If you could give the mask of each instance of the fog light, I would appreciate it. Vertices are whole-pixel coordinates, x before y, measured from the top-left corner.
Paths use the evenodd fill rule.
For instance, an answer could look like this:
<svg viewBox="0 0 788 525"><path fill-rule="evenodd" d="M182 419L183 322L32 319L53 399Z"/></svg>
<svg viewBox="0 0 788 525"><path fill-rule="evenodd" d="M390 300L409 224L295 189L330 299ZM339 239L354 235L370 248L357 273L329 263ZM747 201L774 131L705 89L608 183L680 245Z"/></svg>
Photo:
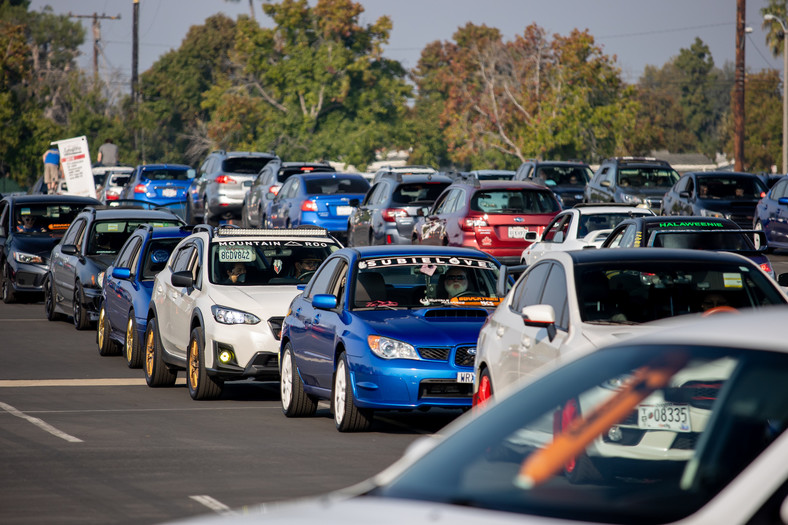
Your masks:
<svg viewBox="0 0 788 525"><path fill-rule="evenodd" d="M614 426L609 429L608 433L608 437L611 441L616 442L617 442L621 441L622 437L622 432L619 426Z"/></svg>
<svg viewBox="0 0 788 525"><path fill-rule="evenodd" d="M220 362L224 364L227 364L234 360L234 357L232 352L228 350L225 350L220 352L218 357Z"/></svg>

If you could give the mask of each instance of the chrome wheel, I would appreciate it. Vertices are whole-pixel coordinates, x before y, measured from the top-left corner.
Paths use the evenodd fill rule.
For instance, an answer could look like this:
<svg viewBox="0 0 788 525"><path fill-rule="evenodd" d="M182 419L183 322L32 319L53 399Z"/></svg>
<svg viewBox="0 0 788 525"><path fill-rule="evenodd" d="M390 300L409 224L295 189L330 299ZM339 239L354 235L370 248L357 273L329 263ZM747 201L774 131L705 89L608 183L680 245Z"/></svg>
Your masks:
<svg viewBox="0 0 788 525"><path fill-rule="evenodd" d="M334 404L334 415L336 424L340 425L343 423L345 416L346 391L347 387L345 362L344 360L340 360L337 367L335 380L333 406Z"/></svg>
<svg viewBox="0 0 788 525"><path fill-rule="evenodd" d="M282 406L286 409L291 405L293 392L292 375L293 374L291 353L286 351L282 362L280 386L280 394Z"/></svg>

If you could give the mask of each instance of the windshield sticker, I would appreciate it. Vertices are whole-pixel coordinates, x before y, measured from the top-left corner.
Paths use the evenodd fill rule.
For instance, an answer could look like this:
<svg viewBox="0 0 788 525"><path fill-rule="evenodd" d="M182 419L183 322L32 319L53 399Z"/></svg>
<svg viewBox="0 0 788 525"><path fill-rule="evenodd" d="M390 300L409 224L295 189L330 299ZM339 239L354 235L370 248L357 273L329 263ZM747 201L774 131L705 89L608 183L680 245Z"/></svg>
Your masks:
<svg viewBox="0 0 788 525"><path fill-rule="evenodd" d="M437 266L428 264L423 264L425 265L422 265L419 271L424 274L431 276L436 272Z"/></svg>
<svg viewBox="0 0 788 525"><path fill-rule="evenodd" d="M383 301L377 300L379 301L372 301L365 304L365 307L395 307L399 305L399 303L395 301Z"/></svg>
<svg viewBox="0 0 788 525"><path fill-rule="evenodd" d="M743 286L741 274L737 273L723 273L723 282L725 288L742 288Z"/></svg>
<svg viewBox="0 0 788 525"><path fill-rule="evenodd" d="M111 223L112 224L107 224L107 231L110 232L115 232L119 231L119 226L120 225Z"/></svg>
<svg viewBox="0 0 788 525"><path fill-rule="evenodd" d="M423 298L418 301L424 306L447 305L457 306L455 305L473 306L494 307L501 303L501 298L493 297L455 297L450 299L432 298Z"/></svg>
<svg viewBox="0 0 788 525"><path fill-rule="evenodd" d="M253 262L257 256L254 248L244 246L228 247L220 246L218 250L219 262Z"/></svg>
<svg viewBox="0 0 788 525"><path fill-rule="evenodd" d="M169 253L165 250L159 249L154 251L151 255L151 259L153 263L162 263L167 261L169 257Z"/></svg>
<svg viewBox="0 0 788 525"><path fill-rule="evenodd" d="M31 212L30 208L22 208L20 211L20 215L30 215L31 213Z"/></svg>
<svg viewBox="0 0 788 525"><path fill-rule="evenodd" d="M442 265L461 266L474 268L495 269L494 263L490 261L475 259L451 257L419 257L406 257L384 258L368 259L360 261L358 265L359 269L405 265L417 265L423 268L426 265Z"/></svg>
<svg viewBox="0 0 788 525"><path fill-rule="evenodd" d="M49 224L48 227L51 230L66 230L69 226L71 224L65 223L63 224Z"/></svg>
<svg viewBox="0 0 788 525"><path fill-rule="evenodd" d="M692 222L659 222L658 225L659 228L678 228L695 227L724 228L723 224L719 222L707 221L696 221Z"/></svg>
<svg viewBox="0 0 788 525"><path fill-rule="evenodd" d="M281 259L275 259L273 263L273 268L276 274L278 274L282 271L283 263Z"/></svg>

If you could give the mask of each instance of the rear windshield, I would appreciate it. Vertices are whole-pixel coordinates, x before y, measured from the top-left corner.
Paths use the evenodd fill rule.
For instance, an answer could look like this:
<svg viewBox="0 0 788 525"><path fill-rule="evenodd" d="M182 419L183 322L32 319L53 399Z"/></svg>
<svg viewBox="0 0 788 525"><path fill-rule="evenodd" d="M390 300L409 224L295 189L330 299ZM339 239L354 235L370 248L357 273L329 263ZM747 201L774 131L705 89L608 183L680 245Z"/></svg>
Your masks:
<svg viewBox="0 0 788 525"><path fill-rule="evenodd" d="M520 214L524 213L537 214L548 213L560 211L560 206L551 192L527 189L497 189L493 190L479 190L471 197L470 210L488 213L505 213Z"/></svg>
<svg viewBox="0 0 788 525"><path fill-rule="evenodd" d="M311 179L305 181L306 193L312 195L354 194L365 194L369 188L369 184L364 178L352 178L332 177L330 178Z"/></svg>
<svg viewBox="0 0 788 525"><path fill-rule="evenodd" d="M153 280L156 274L165 268L167 262L174 248L182 239L181 237L169 239L156 239L151 241L147 246L144 261L142 268L141 280Z"/></svg>
<svg viewBox="0 0 788 525"><path fill-rule="evenodd" d="M62 237L75 217L86 204L56 203L49 203L45 204L24 204L16 207L14 221L16 233L53 237Z"/></svg>
<svg viewBox="0 0 788 525"><path fill-rule="evenodd" d="M731 232L722 232L706 230L707 231L685 232L657 232L653 239L653 246L657 247L714 250L751 251L755 250L749 236L743 233Z"/></svg>
<svg viewBox="0 0 788 525"><path fill-rule="evenodd" d="M415 203L431 203L435 201L440 194L451 183L447 182L426 182L422 183L408 183L399 185L395 190L392 196L392 204L405 205Z"/></svg>
<svg viewBox="0 0 788 525"><path fill-rule="evenodd" d="M272 159L264 157L236 157L224 160L222 164L222 170L226 172L242 174L252 174L256 175L263 167L269 163Z"/></svg>
<svg viewBox="0 0 788 525"><path fill-rule="evenodd" d="M335 172L336 170L328 164L324 166L310 166L288 167L284 167L280 169L277 176L280 183L285 182L288 177L295 174L306 173L329 172Z"/></svg>
<svg viewBox="0 0 788 525"><path fill-rule="evenodd" d="M678 173L673 169L661 167L628 167L624 168L620 168L618 174L618 185L624 188L628 187L645 189L654 188L669 188L675 184L679 178Z"/></svg>
<svg viewBox="0 0 788 525"><path fill-rule="evenodd" d="M758 181L754 179L738 177L698 177L698 197L704 199L723 199L727 200L744 199L759 199L761 193L767 189Z"/></svg>
<svg viewBox="0 0 788 525"><path fill-rule="evenodd" d="M113 175L110 179L109 186L123 186L127 184L130 178L130 175Z"/></svg>
<svg viewBox="0 0 788 525"><path fill-rule="evenodd" d="M150 224L156 227L179 227L183 224L175 220L153 220L138 219L134 220L124 220L102 221L93 224L88 242L87 255L116 255L125 243L129 236L142 224Z"/></svg>
<svg viewBox="0 0 788 525"><path fill-rule="evenodd" d="M192 169L153 169L149 170L144 170L142 174L142 178L155 181L168 180L188 180L193 177L195 171Z"/></svg>
<svg viewBox="0 0 788 525"><path fill-rule="evenodd" d="M589 179L591 174L590 168L581 166L547 166L538 168L536 174L536 179L541 179L544 184L548 186L585 186Z"/></svg>

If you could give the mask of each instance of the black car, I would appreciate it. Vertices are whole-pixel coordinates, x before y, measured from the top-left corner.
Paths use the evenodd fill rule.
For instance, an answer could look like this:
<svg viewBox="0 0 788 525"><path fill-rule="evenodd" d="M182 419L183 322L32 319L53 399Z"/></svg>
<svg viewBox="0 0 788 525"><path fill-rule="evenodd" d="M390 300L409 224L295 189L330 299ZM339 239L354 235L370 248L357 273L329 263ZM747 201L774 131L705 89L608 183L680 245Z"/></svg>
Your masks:
<svg viewBox="0 0 788 525"><path fill-rule="evenodd" d="M276 194L287 179L294 174L328 172L337 171L330 164L323 162L282 162L278 159L274 159L263 168L251 184L249 191L245 195L243 202L241 216L243 227L263 227L266 221L267 213L271 200L266 198L268 193Z"/></svg>
<svg viewBox="0 0 788 525"><path fill-rule="evenodd" d="M30 293L39 294L43 292L43 281L49 267L49 258L52 248L57 244L72 221L84 206L98 205L99 201L88 197L49 195L8 195L0 201L0 268L2 268L2 298L5 303L15 302L18 293Z"/></svg>
<svg viewBox="0 0 788 525"><path fill-rule="evenodd" d="M400 173L381 177L370 189L363 200L348 220L348 246L396 244L411 244L411 238L414 226L419 210L430 207L441 193L452 183L452 179L443 175L410 175L404 178Z"/></svg>
<svg viewBox="0 0 788 525"><path fill-rule="evenodd" d="M668 162L649 157L614 157L603 161L591 180L586 186L584 193L584 203L605 203L620 202L648 208L657 214L661 211L663 194L681 178Z"/></svg>
<svg viewBox="0 0 788 525"><path fill-rule="evenodd" d="M72 315L76 329L87 329L98 317L101 289L100 275L114 260L117 254L128 238L140 224L150 224L156 227L185 225L181 219L168 211L125 208L120 207L108 208L95 206L86 208L76 216L59 244L52 249L49 268L44 285L46 317L52 322L66 315Z"/></svg>
<svg viewBox="0 0 788 525"><path fill-rule="evenodd" d="M667 216L701 216L713 218L726 218L732 220L742 228L752 228L755 209L761 197L767 190L761 179L755 174L736 172L691 172L684 174L678 182L664 194L661 214Z"/></svg>
<svg viewBox="0 0 788 525"><path fill-rule="evenodd" d="M553 191L564 209L570 208L583 201L584 190L593 173L591 169L586 163L579 161L550 161L528 160L521 164L514 176L514 180L534 182L547 187Z"/></svg>

